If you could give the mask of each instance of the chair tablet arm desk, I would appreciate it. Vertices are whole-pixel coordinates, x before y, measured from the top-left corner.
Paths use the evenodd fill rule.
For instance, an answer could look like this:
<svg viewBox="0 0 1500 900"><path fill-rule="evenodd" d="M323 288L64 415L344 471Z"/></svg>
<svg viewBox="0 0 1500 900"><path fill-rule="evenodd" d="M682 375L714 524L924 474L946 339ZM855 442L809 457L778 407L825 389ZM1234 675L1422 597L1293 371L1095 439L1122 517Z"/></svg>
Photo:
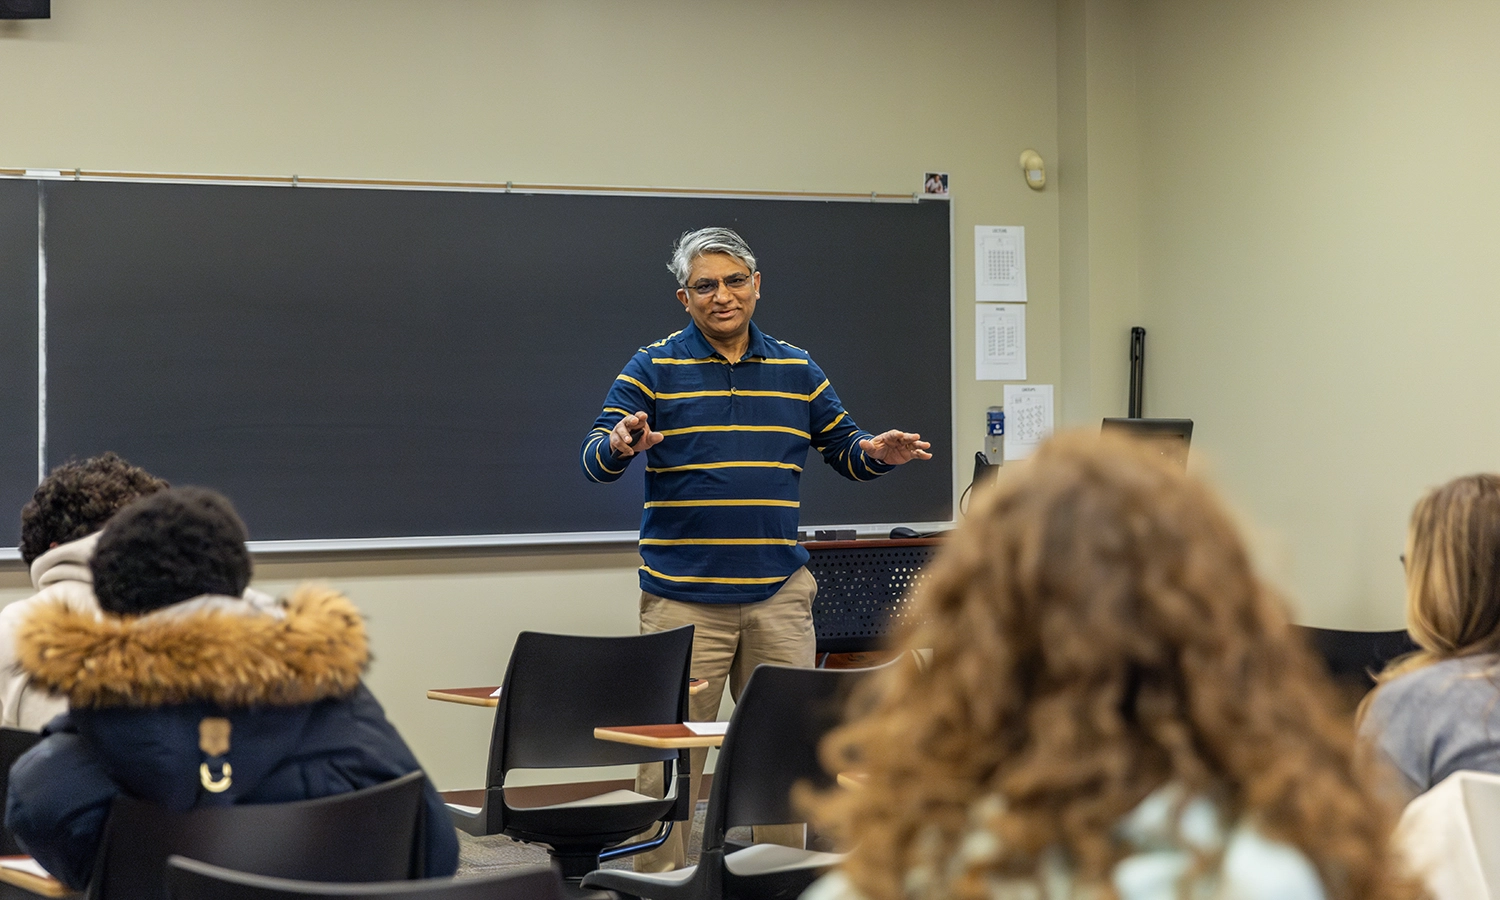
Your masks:
<svg viewBox="0 0 1500 900"><path fill-rule="evenodd" d="M427 699L488 708L494 708L498 706L499 699L497 695L500 687L492 685L488 686L429 689L426 693ZM688 681L688 691L690 695L696 694L707 687L707 680L691 677Z"/></svg>
<svg viewBox="0 0 1500 900"><path fill-rule="evenodd" d="M709 748L721 746L724 737L722 733L698 734L684 724L668 724L664 725L607 726L594 728L595 739L662 749Z"/></svg>

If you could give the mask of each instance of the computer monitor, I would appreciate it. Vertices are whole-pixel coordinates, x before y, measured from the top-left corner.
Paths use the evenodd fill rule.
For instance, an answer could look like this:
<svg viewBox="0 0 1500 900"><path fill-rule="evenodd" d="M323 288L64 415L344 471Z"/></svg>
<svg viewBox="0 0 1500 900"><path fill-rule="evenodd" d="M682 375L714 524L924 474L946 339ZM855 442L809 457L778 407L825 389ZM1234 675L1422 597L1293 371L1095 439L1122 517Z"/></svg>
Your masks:
<svg viewBox="0 0 1500 900"><path fill-rule="evenodd" d="M1102 430L1131 436L1156 448L1160 455L1172 460L1185 468L1193 429L1193 421L1189 419L1147 418L1103 418Z"/></svg>

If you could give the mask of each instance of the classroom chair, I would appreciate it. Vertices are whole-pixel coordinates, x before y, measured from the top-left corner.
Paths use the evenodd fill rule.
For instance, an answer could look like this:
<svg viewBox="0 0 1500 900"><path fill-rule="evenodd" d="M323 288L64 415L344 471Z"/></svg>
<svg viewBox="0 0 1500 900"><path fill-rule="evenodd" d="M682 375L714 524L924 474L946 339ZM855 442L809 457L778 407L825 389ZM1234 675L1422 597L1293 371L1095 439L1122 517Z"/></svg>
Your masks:
<svg viewBox="0 0 1500 900"><path fill-rule="evenodd" d="M1393 659L1419 648L1404 629L1385 631L1353 631L1302 626L1293 626L1323 660L1333 678L1361 681L1368 688L1374 685L1372 674L1378 672Z"/></svg>
<svg viewBox="0 0 1500 900"><path fill-rule="evenodd" d="M1292 626L1323 661L1347 710L1351 715L1362 699L1375 685L1374 676L1390 661L1418 648L1405 630L1377 631L1354 631L1303 626Z"/></svg>
<svg viewBox="0 0 1500 900"><path fill-rule="evenodd" d="M424 774L417 771L374 787L316 799L276 804L245 804L174 812L122 795L113 802L86 895L90 900L139 900L164 897L166 860L175 854L249 873L316 881L368 882L422 878L425 847Z"/></svg>
<svg viewBox="0 0 1500 900"><path fill-rule="evenodd" d="M549 868L529 868L482 876L379 883L327 883L263 876L240 872L174 855L169 859L166 879L168 900L298 900L302 898L342 898L346 900L383 900L390 897L399 900L563 900L562 885L556 872Z"/></svg>
<svg viewBox="0 0 1500 900"><path fill-rule="evenodd" d="M735 708L716 764L698 865L662 874L598 869L585 877L581 886L656 900L720 900L724 898L795 898L821 874L842 859L842 855L770 844L730 845L725 834L732 827L791 823L802 818L792 807L791 791L800 782L818 790L831 787L834 781L818 760L817 748L823 737L841 721L849 689L876 669L814 669L761 665L755 669Z"/></svg>
<svg viewBox="0 0 1500 900"><path fill-rule="evenodd" d="M1401 815L1392 843L1404 854L1411 870L1423 879L1433 900L1500 900L1500 775L1474 771L1459 771L1411 801Z"/></svg>
<svg viewBox="0 0 1500 900"><path fill-rule="evenodd" d="M564 878L575 881L600 866L600 861L660 846L674 822L690 818L688 750L658 749L596 740L593 731L599 726L679 723L686 720L693 628L686 626L674 630L634 636L602 637L521 632L512 651L495 714L483 806L476 810L448 805L454 825L473 835L504 834L518 840L544 845ZM654 798L629 790L617 790L584 799L536 807L515 807L506 802L505 783L509 773L518 769L554 769L661 763L670 789L666 798ZM633 845L624 842L661 822L656 838Z"/></svg>
<svg viewBox="0 0 1500 900"><path fill-rule="evenodd" d="M8 792L8 780L10 769L19 757L42 739L40 733L6 727L0 729L0 810L3 810L5 799ZM18 845L12 832L7 828L0 827L0 856L25 854L24 850Z"/></svg>

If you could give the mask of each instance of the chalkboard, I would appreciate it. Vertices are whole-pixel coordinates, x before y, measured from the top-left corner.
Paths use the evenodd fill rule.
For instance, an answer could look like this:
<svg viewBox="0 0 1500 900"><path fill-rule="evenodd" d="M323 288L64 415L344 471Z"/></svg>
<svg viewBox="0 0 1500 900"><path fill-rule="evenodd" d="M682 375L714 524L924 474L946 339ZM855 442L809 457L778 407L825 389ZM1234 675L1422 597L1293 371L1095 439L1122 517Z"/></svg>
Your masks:
<svg viewBox="0 0 1500 900"><path fill-rule="evenodd" d="M734 226L756 250L765 279L755 321L767 333L810 350L862 428L916 430L935 441L935 459L866 485L846 482L813 455L803 478L803 526L946 521L952 518L950 224L946 202L886 203L766 199L62 181L46 183L48 464L111 449L175 483L209 484L233 498L257 541L629 532L640 524L640 465L615 485L594 485L579 470L578 449L614 377L636 349L687 324L665 259L678 233L712 223Z"/></svg>
<svg viewBox="0 0 1500 900"><path fill-rule="evenodd" d="M30 499L38 480L38 185L30 181L0 181L0 546L16 547L20 536L19 513L23 504Z"/></svg>

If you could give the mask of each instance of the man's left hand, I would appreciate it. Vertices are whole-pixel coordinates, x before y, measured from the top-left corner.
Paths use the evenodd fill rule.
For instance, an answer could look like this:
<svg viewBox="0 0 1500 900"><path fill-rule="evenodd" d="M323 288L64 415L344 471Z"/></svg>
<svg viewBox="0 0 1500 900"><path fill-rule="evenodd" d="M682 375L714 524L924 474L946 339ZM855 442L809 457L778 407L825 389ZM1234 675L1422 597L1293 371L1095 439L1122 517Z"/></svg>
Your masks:
<svg viewBox="0 0 1500 900"><path fill-rule="evenodd" d="M899 430L891 430L872 438L861 440L859 446L869 458L890 465L900 465L915 459L930 459L932 455L928 451L931 446L929 442L921 440L919 434L903 432Z"/></svg>

